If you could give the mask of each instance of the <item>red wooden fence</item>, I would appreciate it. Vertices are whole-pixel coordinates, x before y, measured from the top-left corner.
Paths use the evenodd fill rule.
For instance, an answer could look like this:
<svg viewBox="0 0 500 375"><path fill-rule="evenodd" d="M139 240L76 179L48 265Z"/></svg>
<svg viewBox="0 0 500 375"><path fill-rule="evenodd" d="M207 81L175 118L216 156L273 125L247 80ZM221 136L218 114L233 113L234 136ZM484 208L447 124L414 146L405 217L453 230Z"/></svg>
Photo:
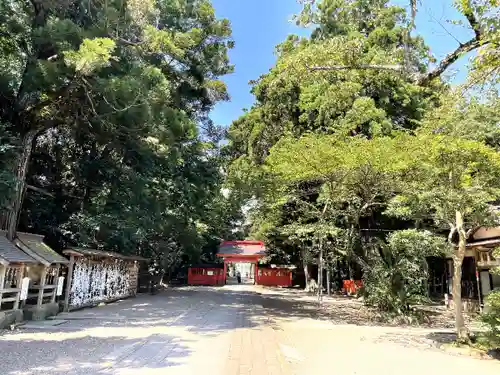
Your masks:
<svg viewBox="0 0 500 375"><path fill-rule="evenodd" d="M220 268L190 267L188 270L188 285L225 285L225 280L224 269Z"/></svg>
<svg viewBox="0 0 500 375"><path fill-rule="evenodd" d="M292 284L292 273L290 270L282 268L259 268L257 274L257 284L267 286L275 286L290 287Z"/></svg>

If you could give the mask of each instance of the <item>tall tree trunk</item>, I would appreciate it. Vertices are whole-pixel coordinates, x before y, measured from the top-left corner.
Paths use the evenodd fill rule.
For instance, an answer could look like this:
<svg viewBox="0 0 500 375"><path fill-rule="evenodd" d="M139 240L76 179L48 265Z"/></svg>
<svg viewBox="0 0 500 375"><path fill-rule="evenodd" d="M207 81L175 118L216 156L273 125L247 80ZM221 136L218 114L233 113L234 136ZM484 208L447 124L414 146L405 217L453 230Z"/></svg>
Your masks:
<svg viewBox="0 0 500 375"><path fill-rule="evenodd" d="M318 263L318 298L320 305L322 301L323 287L323 247L322 240L321 238L319 242L320 246L319 256Z"/></svg>
<svg viewBox="0 0 500 375"><path fill-rule="evenodd" d="M305 290L309 292L310 280L309 270L306 258L306 251L307 250L303 249L301 250L301 254L303 266L305 281Z"/></svg>
<svg viewBox="0 0 500 375"><path fill-rule="evenodd" d="M21 144L21 151L14 165L15 185L15 189L10 201L8 213L6 213L5 224L5 228L7 231L7 237L11 240L15 239L19 217L23 202L24 195L26 187L26 177L34 141L36 135L36 131L29 131L22 137Z"/></svg>
<svg viewBox="0 0 500 375"><path fill-rule="evenodd" d="M327 295L330 296L331 294L331 276L330 278L331 270L331 264L328 264L327 267L326 277L327 289Z"/></svg>
<svg viewBox="0 0 500 375"><path fill-rule="evenodd" d="M470 341L469 332L465 325L463 313L462 300L461 294L462 266L463 260L465 256L466 246L466 234L464 226L462 213L457 211L456 214L456 227L459 238L458 245L453 254L453 269L452 292L454 305L456 333L458 342L468 343Z"/></svg>

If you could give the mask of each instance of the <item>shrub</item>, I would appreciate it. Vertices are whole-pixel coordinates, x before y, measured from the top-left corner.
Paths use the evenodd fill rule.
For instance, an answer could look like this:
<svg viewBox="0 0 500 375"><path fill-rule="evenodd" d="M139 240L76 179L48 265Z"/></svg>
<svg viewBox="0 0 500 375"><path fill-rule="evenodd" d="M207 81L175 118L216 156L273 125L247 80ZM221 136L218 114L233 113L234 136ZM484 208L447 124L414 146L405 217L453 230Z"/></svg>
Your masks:
<svg viewBox="0 0 500 375"><path fill-rule="evenodd" d="M481 315L481 321L487 326L488 330L485 336L489 345L493 348L500 347L500 290L496 290L489 294L485 301L487 306L486 312Z"/></svg>
<svg viewBox="0 0 500 375"><path fill-rule="evenodd" d="M444 238L438 237L427 231L409 230L403 230L392 233L387 239L387 243L381 246L378 255L372 260L370 269L365 270L364 287L363 292L366 303L384 311L399 314L407 314L410 310L411 305L420 304L427 299L427 288L428 274L426 257L443 252L446 248L446 242Z"/></svg>
<svg viewBox="0 0 500 375"><path fill-rule="evenodd" d="M485 300L485 312L481 316L481 321L487 326L488 330L485 337L489 346L493 348L500 348L500 289L496 289L489 294ZM498 258L500 258L500 249L497 249L493 254ZM500 266L492 272L500 273Z"/></svg>

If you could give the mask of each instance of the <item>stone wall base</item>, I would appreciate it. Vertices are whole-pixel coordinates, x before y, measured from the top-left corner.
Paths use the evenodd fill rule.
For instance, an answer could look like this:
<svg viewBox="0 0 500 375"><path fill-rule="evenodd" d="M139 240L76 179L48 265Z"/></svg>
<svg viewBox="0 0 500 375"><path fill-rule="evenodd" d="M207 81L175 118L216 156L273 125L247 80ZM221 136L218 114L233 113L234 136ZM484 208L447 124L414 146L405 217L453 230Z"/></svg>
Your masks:
<svg viewBox="0 0 500 375"><path fill-rule="evenodd" d="M22 310L18 309L15 310L1 311L0 312L0 329L10 328L8 327L12 324L19 323L23 321L23 314Z"/></svg>
<svg viewBox="0 0 500 375"><path fill-rule="evenodd" d="M39 307L35 305L27 305L23 310L24 315L24 319L27 320L38 321L47 319L48 317L57 315L59 312L59 303L47 303Z"/></svg>
<svg viewBox="0 0 500 375"><path fill-rule="evenodd" d="M138 297L137 296L134 292L134 294L127 295L108 299L97 301L92 302L81 305L75 306L70 305L69 304L67 312L80 310L88 308L93 308L99 306L113 303L119 301L131 298L133 298Z"/></svg>

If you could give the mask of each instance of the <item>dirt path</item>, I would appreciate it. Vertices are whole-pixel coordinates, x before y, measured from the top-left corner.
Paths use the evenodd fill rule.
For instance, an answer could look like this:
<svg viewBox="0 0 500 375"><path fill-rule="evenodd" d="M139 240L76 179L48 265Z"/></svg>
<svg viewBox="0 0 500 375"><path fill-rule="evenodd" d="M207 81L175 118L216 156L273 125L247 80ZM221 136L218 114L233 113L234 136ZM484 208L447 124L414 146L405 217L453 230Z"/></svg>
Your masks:
<svg viewBox="0 0 500 375"><path fill-rule="evenodd" d="M173 289L155 296L144 296L101 307L58 316L58 325L42 323L0 336L0 374L5 375L94 375L98 374L131 375L177 374L188 375L305 375L338 374L380 375L392 374L439 375L450 372L457 375L479 372L483 375L500 375L500 361L490 361L451 355L438 349L435 344L436 329L409 329L349 324L354 323L351 312L346 311L344 304L332 304L328 314L318 311L313 299L299 294L294 296L245 285L218 288L196 287Z"/></svg>

